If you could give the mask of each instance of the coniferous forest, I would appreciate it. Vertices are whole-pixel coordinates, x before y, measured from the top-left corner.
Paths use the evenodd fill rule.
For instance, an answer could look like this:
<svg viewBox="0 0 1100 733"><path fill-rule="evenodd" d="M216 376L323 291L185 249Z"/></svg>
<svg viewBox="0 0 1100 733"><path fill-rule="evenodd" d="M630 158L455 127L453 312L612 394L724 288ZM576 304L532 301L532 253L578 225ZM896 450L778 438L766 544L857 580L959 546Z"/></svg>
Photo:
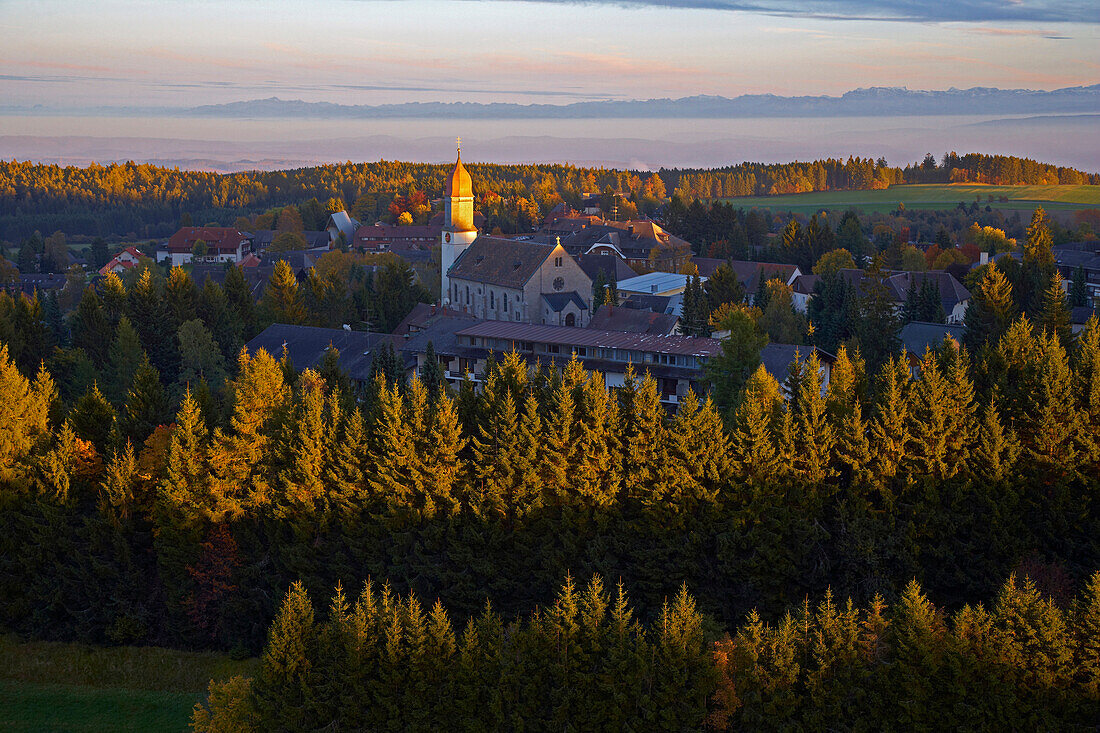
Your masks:
<svg viewBox="0 0 1100 733"><path fill-rule="evenodd" d="M271 209L301 204L305 229L323 229L329 211L345 209L365 223L385 217L390 206L413 197L439 198L449 166L404 162L349 163L281 171L257 171L226 174L173 169L134 163L69 167L0 160L0 238L14 242L31 236L36 231L98 236L166 237L186 221L199 225L213 222L229 227L237 217L250 217ZM888 165L887 161L853 157L781 164L746 163L717 169L663 169L655 173L556 165L467 164L475 183L478 208L490 222L509 231L528 231L539 218L561 201L577 207L584 193L618 193L625 197L619 211L625 214L653 214L668 193L685 200L822 191L882 188L901 183L1098 184L1100 176L1019 157L952 153L902 167Z"/></svg>
<svg viewBox="0 0 1100 733"><path fill-rule="evenodd" d="M356 389L330 360L301 374L281 355L237 353L248 309L209 282L201 294L180 277L87 291L63 328L31 298L8 299L0 369L0 624L26 636L107 644L151 644L264 654L259 676L217 686L195 720L200 729L224 730L232 719L259 730L375 727L502 729L619 728L964 727L1055 728L1092 726L1098 715L1100 600L1100 322L1072 335L1055 301L1018 316L1009 280L988 267L977 291L966 344L943 343L913 365L897 354L869 367L857 343L840 345L827 388L822 389L816 355L800 361L782 384L758 366L732 399L688 398L673 417L660 406L656 382L643 372L614 392L574 361L562 370L530 370L513 354L499 354L481 390L447 388L436 370L407 382L393 352L378 356L372 383ZM175 340L147 316L162 299L173 308L198 296L220 306L209 324L180 309Z"/></svg>

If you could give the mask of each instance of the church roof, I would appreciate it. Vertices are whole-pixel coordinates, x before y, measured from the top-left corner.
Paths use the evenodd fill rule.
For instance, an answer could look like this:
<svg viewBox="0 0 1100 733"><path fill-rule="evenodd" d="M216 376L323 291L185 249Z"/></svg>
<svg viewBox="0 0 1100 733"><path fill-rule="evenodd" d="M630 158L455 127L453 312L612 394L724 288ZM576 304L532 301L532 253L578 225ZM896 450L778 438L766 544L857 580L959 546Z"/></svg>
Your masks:
<svg viewBox="0 0 1100 733"><path fill-rule="evenodd" d="M448 278L475 281L511 288L522 288L553 252L554 247L530 241L514 240L482 235L478 237L459 257L448 273Z"/></svg>
<svg viewBox="0 0 1100 733"><path fill-rule="evenodd" d="M460 155L459 156L452 172L445 182L444 196L449 197L455 197L472 198L473 194L472 187L472 179L470 175L463 166Z"/></svg>

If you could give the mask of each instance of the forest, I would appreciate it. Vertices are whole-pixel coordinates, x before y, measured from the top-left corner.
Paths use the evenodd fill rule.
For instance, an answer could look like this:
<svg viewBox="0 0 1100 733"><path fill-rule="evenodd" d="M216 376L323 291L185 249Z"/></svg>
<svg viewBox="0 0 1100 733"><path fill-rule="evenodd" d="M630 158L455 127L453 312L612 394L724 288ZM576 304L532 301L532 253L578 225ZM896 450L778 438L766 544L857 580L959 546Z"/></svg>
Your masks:
<svg viewBox="0 0 1100 733"><path fill-rule="evenodd" d="M170 236L182 223L233 225L234 220L292 204L305 207L305 229L322 229L329 211L346 209L363 222L395 217L390 207L398 199L439 198L449 166L399 162L347 163L281 171L259 171L224 174L181 170L134 163L69 167L0 160L0 240L17 241L40 231L86 236L146 238ZM947 153L939 163L932 157L902 168L889 166L885 160L848 158L778 164L747 163L711 170L626 171L557 165L466 164L473 178L478 209L490 219L489 229L499 226L506 232L527 231L559 202L577 206L584 194L622 193L624 209L653 216L667 197L675 194L684 200L880 187L898 183L973 182L1005 184L1100 183L1100 175L1013 157Z"/></svg>
<svg viewBox="0 0 1100 733"><path fill-rule="evenodd" d="M1086 727L1097 715L1100 530L1100 321L1073 335L1040 211L1017 272L986 266L976 284L965 343L944 342L913 366L890 345L856 335L840 342L827 388L809 347L781 384L748 352L711 371L727 388L686 399L674 416L661 408L655 379L641 372L616 391L574 361L562 370L530 369L514 354L499 354L478 391L469 380L453 392L434 368L408 381L393 351L378 354L370 383L356 388L329 357L317 370L298 371L282 355L238 350L247 329L289 313L311 319L315 312L286 278L291 301L272 295L247 317L232 286L194 285L177 269L162 283L149 271L84 292L71 314L47 317L35 298L3 296L0 364L0 624L32 638L221 649L264 656L260 675L215 688L195 727L239 713L251 727L368 726L381 714L398 729L460 719L468 728L557 728L603 714L627 728L819 727L857 710L865 727L959 726L992 719L1014 727ZM750 307L726 302L727 315Z"/></svg>

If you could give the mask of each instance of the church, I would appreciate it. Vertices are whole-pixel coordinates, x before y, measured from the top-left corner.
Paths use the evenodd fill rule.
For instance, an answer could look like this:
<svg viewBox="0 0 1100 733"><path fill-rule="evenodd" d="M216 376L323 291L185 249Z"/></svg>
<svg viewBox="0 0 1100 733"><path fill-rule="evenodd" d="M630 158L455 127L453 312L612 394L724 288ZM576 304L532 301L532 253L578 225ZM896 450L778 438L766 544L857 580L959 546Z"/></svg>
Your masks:
<svg viewBox="0 0 1100 733"><path fill-rule="evenodd" d="M511 321L521 323L583 327L589 322L593 310L592 281L558 241L543 243L521 238L510 239L479 234L474 224L472 178L463 165L459 149L458 161L444 184L444 225L441 235L441 304L480 319Z"/></svg>

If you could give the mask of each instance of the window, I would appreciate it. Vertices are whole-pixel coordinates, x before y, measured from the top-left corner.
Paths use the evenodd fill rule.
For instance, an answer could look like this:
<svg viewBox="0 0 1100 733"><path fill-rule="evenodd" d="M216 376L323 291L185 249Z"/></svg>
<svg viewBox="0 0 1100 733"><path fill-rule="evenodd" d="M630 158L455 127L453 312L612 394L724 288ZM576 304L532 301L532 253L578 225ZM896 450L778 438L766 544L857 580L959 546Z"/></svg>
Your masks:
<svg viewBox="0 0 1100 733"><path fill-rule="evenodd" d="M556 257L555 260L554 266L557 267L562 267L563 265L563 258L561 257Z"/></svg>
<svg viewBox="0 0 1100 733"><path fill-rule="evenodd" d="M465 291L466 289L466 304L469 305L471 301L470 300L470 290L469 286L466 286Z"/></svg>
<svg viewBox="0 0 1100 733"><path fill-rule="evenodd" d="M565 318L565 326L572 327L576 325L575 321L576 321L575 315L572 313L568 313Z"/></svg>
<svg viewBox="0 0 1100 733"><path fill-rule="evenodd" d="M506 314L508 311L508 302L509 298L507 293L503 293L502 296L503 310Z"/></svg>
<svg viewBox="0 0 1100 733"><path fill-rule="evenodd" d="M494 291L490 291L489 295L490 297L490 307L491 309L495 309L495 295Z"/></svg>

